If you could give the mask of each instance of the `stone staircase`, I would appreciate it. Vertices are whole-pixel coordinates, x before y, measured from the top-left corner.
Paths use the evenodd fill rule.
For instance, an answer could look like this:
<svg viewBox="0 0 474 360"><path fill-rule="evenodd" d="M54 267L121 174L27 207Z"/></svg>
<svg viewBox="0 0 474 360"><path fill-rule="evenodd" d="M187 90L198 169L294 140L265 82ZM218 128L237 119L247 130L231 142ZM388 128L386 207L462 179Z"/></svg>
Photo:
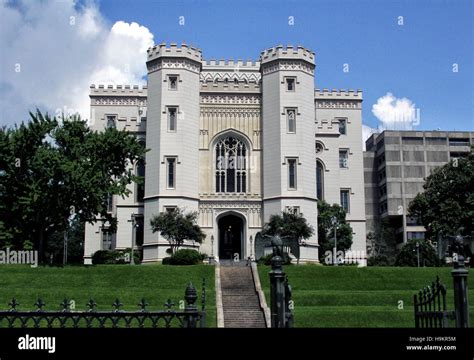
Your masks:
<svg viewBox="0 0 474 360"><path fill-rule="evenodd" d="M263 312L260 306L259 298L256 291L250 266L247 266L246 262L241 263L225 262L221 262L221 266L220 275L221 279L222 301L224 316L224 327L229 328L265 328L266 326Z"/></svg>

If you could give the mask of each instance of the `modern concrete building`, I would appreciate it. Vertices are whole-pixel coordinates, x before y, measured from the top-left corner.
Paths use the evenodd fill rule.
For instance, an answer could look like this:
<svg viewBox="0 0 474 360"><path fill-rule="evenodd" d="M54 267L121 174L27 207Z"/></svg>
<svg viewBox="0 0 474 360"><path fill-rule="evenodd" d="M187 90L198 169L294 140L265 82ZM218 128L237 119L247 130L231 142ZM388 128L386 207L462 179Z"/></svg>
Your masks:
<svg viewBox="0 0 474 360"><path fill-rule="evenodd" d="M314 87L315 53L303 47L279 46L262 51L258 61L203 60L201 50L187 45L161 44L147 50L148 86L143 88L124 86L91 86L91 113L96 131L109 126L128 129L147 142L146 166L134 164L133 170L145 176L145 186L130 185L132 195L125 199L113 197L110 209L118 218L117 232L113 235L101 221L86 226L85 262L89 263L94 252L101 249L130 247L134 240L143 250L143 262L156 262L167 256L168 242L157 233L152 233L149 224L153 215L178 208L199 212L199 224L206 234L206 240L201 245L190 242L184 244L221 259L252 256L255 236L270 216L285 211L301 212L315 230L315 235L301 244L302 261L318 261L317 216L317 196L331 203L340 203L348 210L348 218L354 230L353 250L365 250L365 221L361 119L362 91L319 90Z"/></svg>
<svg viewBox="0 0 474 360"><path fill-rule="evenodd" d="M423 185L427 176L436 168L445 164L451 160L465 155L470 152L470 147L474 142L474 132L420 131L385 131L379 134L373 134L366 142L366 152L364 152L365 193L367 225L367 232L378 232L382 220L387 220L390 226L396 229L397 242L401 244L412 239L424 239L425 228L415 219L406 215L410 203L418 193L423 191Z"/></svg>

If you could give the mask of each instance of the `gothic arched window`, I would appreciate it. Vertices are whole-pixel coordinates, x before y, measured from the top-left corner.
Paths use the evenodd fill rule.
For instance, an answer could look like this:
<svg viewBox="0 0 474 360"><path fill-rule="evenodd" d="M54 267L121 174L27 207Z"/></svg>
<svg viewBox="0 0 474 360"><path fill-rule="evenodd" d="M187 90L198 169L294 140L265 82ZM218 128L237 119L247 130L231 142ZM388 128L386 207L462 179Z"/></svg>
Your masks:
<svg viewBox="0 0 474 360"><path fill-rule="evenodd" d="M141 183L138 183L136 187L136 201L138 202L142 202L144 201L145 191L145 159L144 157L140 159L139 159L136 164L135 174L136 176L140 176L142 179ZM139 144L145 149L146 145L145 141L143 139L139 139Z"/></svg>
<svg viewBox="0 0 474 360"><path fill-rule="evenodd" d="M141 182L137 184L136 201L138 202L142 202L144 201L145 189L145 163L144 159L141 159L137 161L136 170L136 175L140 177L141 177Z"/></svg>
<svg viewBox="0 0 474 360"><path fill-rule="evenodd" d="M235 137L229 136L218 141L215 147L215 176L216 192L237 193L245 193L247 190L247 149L244 143Z"/></svg>
<svg viewBox="0 0 474 360"><path fill-rule="evenodd" d="M316 164L316 177L317 191L316 195L318 200L324 200L324 167L321 161L317 159Z"/></svg>

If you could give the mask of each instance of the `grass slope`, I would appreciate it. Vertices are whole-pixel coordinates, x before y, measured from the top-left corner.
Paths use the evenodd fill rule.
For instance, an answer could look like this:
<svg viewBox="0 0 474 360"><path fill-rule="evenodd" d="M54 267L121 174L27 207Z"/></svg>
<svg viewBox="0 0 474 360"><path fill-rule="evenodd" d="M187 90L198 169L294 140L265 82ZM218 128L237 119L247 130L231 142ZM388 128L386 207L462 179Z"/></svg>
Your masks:
<svg viewBox="0 0 474 360"><path fill-rule="evenodd" d="M442 282L447 286L447 300L448 310L454 310L453 299L451 268L412 268L390 267L371 267L359 268L350 266L338 267L331 267L311 265L286 266L284 270L287 274L293 291L295 326L300 327L414 327L413 295L421 288L431 283L438 274ZM474 275L471 270L468 282L471 324L474 324ZM271 269L266 266L259 266L260 278L269 304L269 280L268 273ZM399 300L403 301L403 309L398 308Z"/></svg>
<svg viewBox="0 0 474 360"><path fill-rule="evenodd" d="M40 296L46 304L45 310L58 310L60 304L64 298L73 299L76 305L76 310L86 310L86 304L91 297L98 305L96 310L112 310L112 304L117 297L123 305L122 310L138 310L138 303L142 297L149 303L148 310L165 310L163 304L170 298L178 310L179 301L184 299L184 293L189 280L197 287L199 296L198 303L200 309L202 277L206 279L206 308L207 318L206 322L208 327L214 327L216 323L216 316L214 283L214 267L205 265L187 266L172 266L154 265L138 266L116 265L106 265L86 267L67 267L63 268L47 267L32 268L28 266L10 265L1 265L0 270L0 309L4 310L9 309L7 305L14 296L20 304L18 310L33 310L36 299Z"/></svg>

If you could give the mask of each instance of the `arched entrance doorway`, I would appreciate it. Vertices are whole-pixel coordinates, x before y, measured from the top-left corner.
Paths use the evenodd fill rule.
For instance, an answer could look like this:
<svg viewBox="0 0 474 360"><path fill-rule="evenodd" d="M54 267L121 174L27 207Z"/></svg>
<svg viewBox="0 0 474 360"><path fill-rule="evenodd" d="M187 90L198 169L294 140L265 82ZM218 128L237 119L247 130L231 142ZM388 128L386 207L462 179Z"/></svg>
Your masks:
<svg viewBox="0 0 474 360"><path fill-rule="evenodd" d="M238 259L242 259L242 245L244 237L244 220L240 217L233 214L228 214L230 215L225 215L218 220L219 238L219 259L235 259L237 253L238 255Z"/></svg>

